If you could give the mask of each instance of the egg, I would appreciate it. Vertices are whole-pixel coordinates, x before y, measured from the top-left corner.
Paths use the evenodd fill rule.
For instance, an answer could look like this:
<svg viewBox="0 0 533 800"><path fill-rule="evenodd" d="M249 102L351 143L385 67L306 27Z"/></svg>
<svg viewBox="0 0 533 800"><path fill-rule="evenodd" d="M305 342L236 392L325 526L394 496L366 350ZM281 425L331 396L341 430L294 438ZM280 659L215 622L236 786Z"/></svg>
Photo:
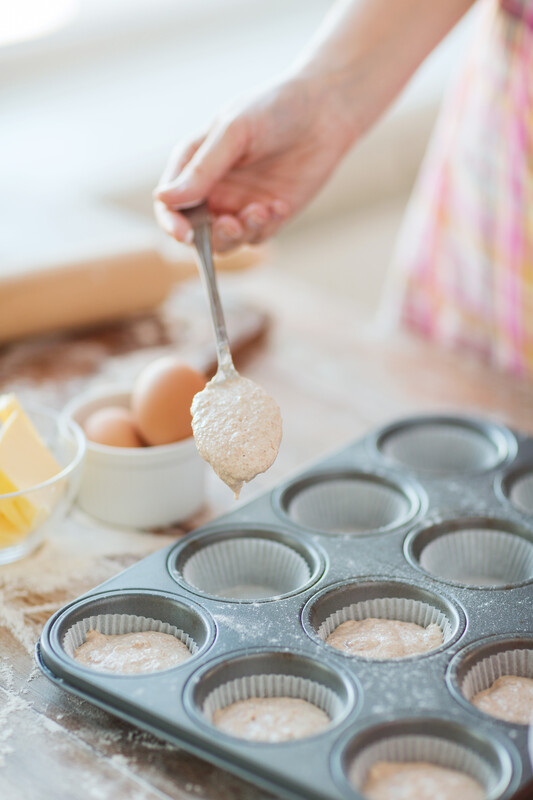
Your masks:
<svg viewBox="0 0 533 800"><path fill-rule="evenodd" d="M205 387L206 377L175 356L166 356L151 363L140 374L133 389L131 406L135 423L144 440L150 445L160 445L172 443L192 436L190 409L193 397Z"/></svg>
<svg viewBox="0 0 533 800"><path fill-rule="evenodd" d="M97 410L88 416L83 426L88 439L99 444L116 447L134 448L143 446L143 442L137 430L131 411L123 407L115 406L110 406Z"/></svg>

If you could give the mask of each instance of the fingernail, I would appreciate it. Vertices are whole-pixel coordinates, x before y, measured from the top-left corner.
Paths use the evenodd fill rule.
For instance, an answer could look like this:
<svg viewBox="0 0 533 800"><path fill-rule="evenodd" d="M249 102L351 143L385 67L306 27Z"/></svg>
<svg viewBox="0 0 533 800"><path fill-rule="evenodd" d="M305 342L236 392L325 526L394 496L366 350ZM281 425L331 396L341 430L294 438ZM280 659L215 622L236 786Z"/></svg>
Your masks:
<svg viewBox="0 0 533 800"><path fill-rule="evenodd" d="M186 176L183 178L179 178L172 182L161 185L156 188L156 197L160 197L160 196L169 192L180 192L185 190L189 188L190 183L190 179Z"/></svg>
<svg viewBox="0 0 533 800"><path fill-rule="evenodd" d="M184 239L184 243L188 245L192 245L194 240L194 233L193 229L189 229L186 234Z"/></svg>
<svg viewBox="0 0 533 800"><path fill-rule="evenodd" d="M271 203L271 208L274 218L278 219L282 219L288 215L289 211L289 205L284 201L280 200L276 200Z"/></svg>
<svg viewBox="0 0 533 800"><path fill-rule="evenodd" d="M218 232L222 239L233 240L239 237L239 232L232 228L220 228Z"/></svg>
<svg viewBox="0 0 533 800"><path fill-rule="evenodd" d="M261 217L254 215L248 215L245 219L245 224L247 228L253 231L256 231L262 228L266 221L263 217Z"/></svg>

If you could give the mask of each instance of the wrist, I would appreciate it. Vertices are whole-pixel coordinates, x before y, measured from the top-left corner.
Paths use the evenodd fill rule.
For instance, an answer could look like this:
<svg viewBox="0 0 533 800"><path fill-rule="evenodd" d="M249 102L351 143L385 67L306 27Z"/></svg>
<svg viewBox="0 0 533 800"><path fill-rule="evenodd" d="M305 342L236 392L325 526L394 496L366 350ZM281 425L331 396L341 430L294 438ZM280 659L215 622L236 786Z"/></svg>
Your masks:
<svg viewBox="0 0 533 800"><path fill-rule="evenodd" d="M365 95L357 89L359 83L351 68L338 67L329 69L320 69L317 65L310 63L294 68L286 78L295 85L299 87L299 91L306 94L308 103L321 117L335 126L336 138L342 141L343 149L347 150L357 141L367 128L362 100Z"/></svg>

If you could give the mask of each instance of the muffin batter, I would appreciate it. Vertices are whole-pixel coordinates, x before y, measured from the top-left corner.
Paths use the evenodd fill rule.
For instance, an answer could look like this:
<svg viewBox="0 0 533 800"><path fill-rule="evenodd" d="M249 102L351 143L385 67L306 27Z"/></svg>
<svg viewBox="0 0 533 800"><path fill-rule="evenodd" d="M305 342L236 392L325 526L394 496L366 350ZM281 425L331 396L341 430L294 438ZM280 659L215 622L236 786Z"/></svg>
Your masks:
<svg viewBox="0 0 533 800"><path fill-rule="evenodd" d="M192 655L184 643L172 635L153 631L112 635L106 635L92 629L87 632L86 641L74 651L74 659L83 665L98 670L123 674L148 673L173 667L181 663Z"/></svg>
<svg viewBox="0 0 533 800"><path fill-rule="evenodd" d="M518 724L530 724L533 720L533 679L511 675L502 675L490 687L478 693L471 699L471 703L482 711L494 717Z"/></svg>
<svg viewBox="0 0 533 800"><path fill-rule="evenodd" d="M441 629L435 622L425 628L414 623L387 619L368 618L360 621L349 620L339 625L326 639L326 643L348 654L362 656L366 658L378 660L392 658L402 658L430 651L441 645L443 641L443 634Z"/></svg>
<svg viewBox="0 0 533 800"><path fill-rule="evenodd" d="M426 762L388 762L382 761L372 765L362 791L369 800L459 800L484 800L486 794L480 783L465 773Z"/></svg>
<svg viewBox="0 0 533 800"><path fill-rule="evenodd" d="M218 374L194 397L191 408L193 433L199 454L209 463L217 474L234 492L237 499L244 482L250 481L258 474L267 470L275 460L281 442L282 428L280 410L274 400L258 385L235 372L231 377L221 379Z"/></svg>
<svg viewBox="0 0 533 800"><path fill-rule="evenodd" d="M326 713L311 703L301 699L285 697L274 697L270 698L251 698L233 703L214 712L213 719L214 725L228 734L248 740L274 743L311 736L329 725L330 719Z"/></svg>

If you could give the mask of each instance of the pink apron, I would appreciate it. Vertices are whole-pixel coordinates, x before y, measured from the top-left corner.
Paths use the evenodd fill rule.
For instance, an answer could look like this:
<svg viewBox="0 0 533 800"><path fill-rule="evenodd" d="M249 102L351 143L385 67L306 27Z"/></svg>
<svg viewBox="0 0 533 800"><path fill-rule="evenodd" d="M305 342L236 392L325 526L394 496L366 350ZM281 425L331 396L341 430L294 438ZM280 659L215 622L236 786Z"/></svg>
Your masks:
<svg viewBox="0 0 533 800"><path fill-rule="evenodd" d="M401 318L407 326L444 345L473 351L499 368L533 377L533 0L488 0L479 20L480 24L462 69L445 102L407 212L395 259L396 290L401 295Z"/></svg>

